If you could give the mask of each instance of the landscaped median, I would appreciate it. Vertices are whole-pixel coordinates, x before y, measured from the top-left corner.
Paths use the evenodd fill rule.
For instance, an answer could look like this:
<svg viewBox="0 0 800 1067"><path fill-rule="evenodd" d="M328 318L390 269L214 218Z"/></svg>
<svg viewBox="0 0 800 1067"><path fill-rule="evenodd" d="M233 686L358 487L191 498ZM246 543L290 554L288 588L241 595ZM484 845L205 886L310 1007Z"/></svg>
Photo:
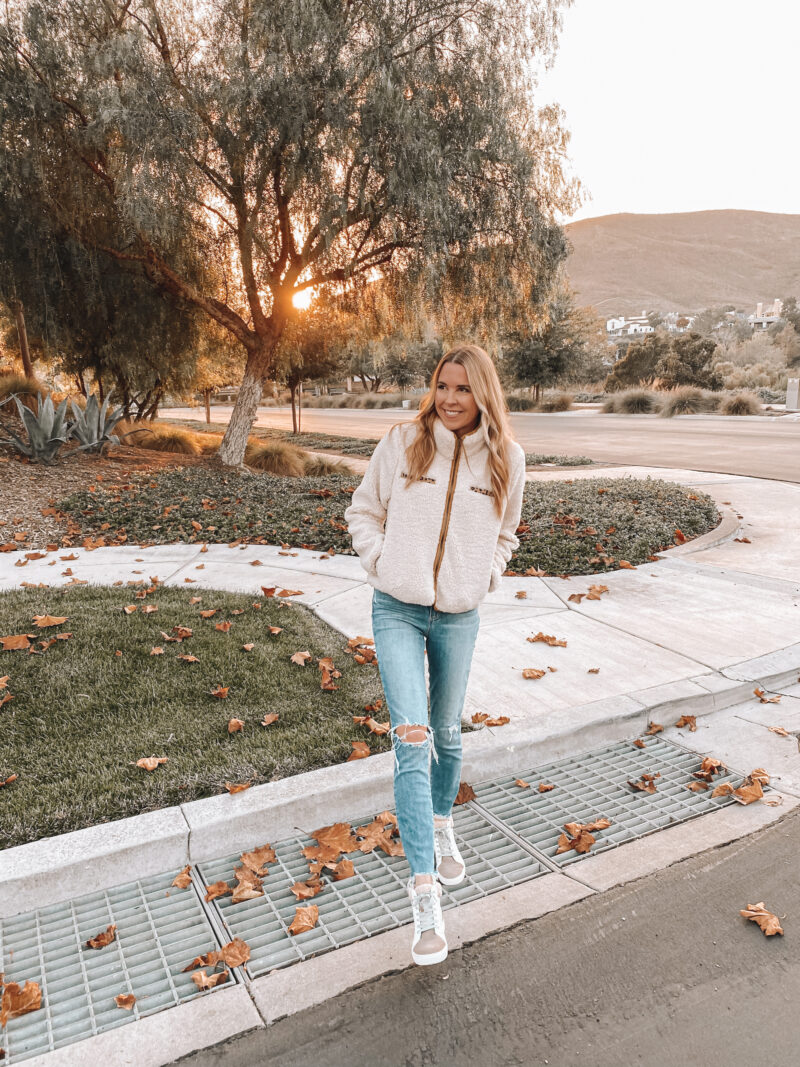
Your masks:
<svg viewBox="0 0 800 1067"><path fill-rule="evenodd" d="M71 518L74 544L89 536L94 544L244 541L353 553L343 516L359 478L338 475L299 479L261 475L247 477L199 468L170 470L115 486L98 485L69 497L59 505ZM646 562L654 553L706 533L720 522L715 502L705 493L661 479L606 478L530 482L526 485L518 550L508 566L511 573L524 574L532 568L550 574L600 573Z"/></svg>

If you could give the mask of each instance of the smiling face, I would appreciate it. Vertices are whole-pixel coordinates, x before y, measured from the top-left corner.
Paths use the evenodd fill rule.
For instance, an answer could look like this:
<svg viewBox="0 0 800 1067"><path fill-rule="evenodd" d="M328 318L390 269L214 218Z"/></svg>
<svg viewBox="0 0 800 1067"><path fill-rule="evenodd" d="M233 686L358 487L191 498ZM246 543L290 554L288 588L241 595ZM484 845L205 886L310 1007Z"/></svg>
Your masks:
<svg viewBox="0 0 800 1067"><path fill-rule="evenodd" d="M466 370L460 363L447 362L441 366L437 385L435 401L436 412L446 427L460 436L473 430L479 422L480 412L471 390Z"/></svg>

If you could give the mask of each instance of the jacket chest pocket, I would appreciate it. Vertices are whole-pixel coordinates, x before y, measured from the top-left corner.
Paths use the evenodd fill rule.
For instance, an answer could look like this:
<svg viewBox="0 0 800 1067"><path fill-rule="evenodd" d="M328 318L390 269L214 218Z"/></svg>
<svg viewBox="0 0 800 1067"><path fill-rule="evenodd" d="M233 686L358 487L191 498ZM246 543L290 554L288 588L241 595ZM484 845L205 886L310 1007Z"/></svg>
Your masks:
<svg viewBox="0 0 800 1067"><path fill-rule="evenodd" d="M481 495L493 501L495 496L494 492L491 489L475 485L470 485L469 488L470 492Z"/></svg>

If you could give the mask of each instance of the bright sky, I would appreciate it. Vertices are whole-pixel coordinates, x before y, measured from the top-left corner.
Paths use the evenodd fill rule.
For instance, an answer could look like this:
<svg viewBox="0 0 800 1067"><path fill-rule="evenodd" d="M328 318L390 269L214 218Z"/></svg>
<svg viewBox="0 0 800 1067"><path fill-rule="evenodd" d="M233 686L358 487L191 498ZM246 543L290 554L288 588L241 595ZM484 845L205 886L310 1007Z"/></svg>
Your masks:
<svg viewBox="0 0 800 1067"><path fill-rule="evenodd" d="M565 108L573 169L593 198L574 214L575 219L620 212L657 213L731 208L800 214L800 138L798 134L798 42L800 38L800 5L788 0L674 0L659 5L650 0L576 0L564 17L564 30L554 67L540 78L542 102L556 100Z"/></svg>

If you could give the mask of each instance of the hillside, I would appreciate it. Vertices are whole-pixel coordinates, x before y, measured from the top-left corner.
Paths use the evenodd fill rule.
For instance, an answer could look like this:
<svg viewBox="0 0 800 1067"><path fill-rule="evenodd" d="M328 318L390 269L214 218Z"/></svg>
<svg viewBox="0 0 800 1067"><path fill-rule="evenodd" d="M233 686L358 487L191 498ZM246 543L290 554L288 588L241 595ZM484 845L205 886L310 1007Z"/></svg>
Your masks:
<svg viewBox="0 0 800 1067"><path fill-rule="evenodd" d="M662 311L695 311L709 306L730 303L743 310L753 309L758 301L771 302L774 298L800 294L800 215L733 210L718 210L668 214L615 214L572 222L565 227L574 250L565 264L580 304L597 306L602 318L618 313L639 315L643 309Z"/></svg>

